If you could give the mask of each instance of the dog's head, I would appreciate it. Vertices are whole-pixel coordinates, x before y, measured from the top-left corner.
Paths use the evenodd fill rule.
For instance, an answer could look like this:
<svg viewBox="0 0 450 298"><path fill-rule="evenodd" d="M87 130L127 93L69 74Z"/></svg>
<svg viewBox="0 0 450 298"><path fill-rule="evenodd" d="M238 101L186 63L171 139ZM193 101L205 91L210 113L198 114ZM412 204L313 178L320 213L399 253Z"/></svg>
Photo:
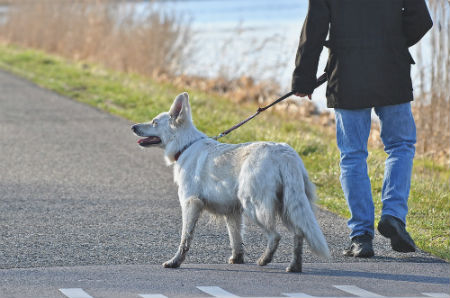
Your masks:
<svg viewBox="0 0 450 298"><path fill-rule="evenodd" d="M169 112L162 113L155 117L152 121L145 123L134 124L132 127L133 132L138 136L143 138L138 140L138 144L143 147L147 147L156 146L162 148L166 148L168 144L176 138L177 132L184 127L192 125L191 113L188 94L186 93L179 94L175 99Z"/></svg>

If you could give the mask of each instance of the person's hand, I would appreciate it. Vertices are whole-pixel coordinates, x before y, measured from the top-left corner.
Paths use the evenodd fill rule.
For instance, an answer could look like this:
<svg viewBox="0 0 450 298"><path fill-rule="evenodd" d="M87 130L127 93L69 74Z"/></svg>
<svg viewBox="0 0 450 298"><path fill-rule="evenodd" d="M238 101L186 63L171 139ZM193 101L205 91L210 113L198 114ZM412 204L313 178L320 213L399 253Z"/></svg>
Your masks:
<svg viewBox="0 0 450 298"><path fill-rule="evenodd" d="M298 93L295 93L296 96L300 97L304 97L307 96L311 101L311 94L307 94L296 92Z"/></svg>

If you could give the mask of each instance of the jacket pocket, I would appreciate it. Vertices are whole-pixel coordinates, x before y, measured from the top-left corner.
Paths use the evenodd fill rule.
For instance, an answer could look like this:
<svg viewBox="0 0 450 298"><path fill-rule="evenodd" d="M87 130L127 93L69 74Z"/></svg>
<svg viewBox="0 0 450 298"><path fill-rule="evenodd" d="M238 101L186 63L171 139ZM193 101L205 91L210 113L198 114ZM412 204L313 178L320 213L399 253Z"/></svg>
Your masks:
<svg viewBox="0 0 450 298"><path fill-rule="evenodd" d="M396 69L392 69L393 74L395 74L396 80L400 85L398 86L401 88L406 88L409 90L413 90L411 78L411 65L416 63L412 57L407 48L404 49L396 49L395 54L395 63Z"/></svg>

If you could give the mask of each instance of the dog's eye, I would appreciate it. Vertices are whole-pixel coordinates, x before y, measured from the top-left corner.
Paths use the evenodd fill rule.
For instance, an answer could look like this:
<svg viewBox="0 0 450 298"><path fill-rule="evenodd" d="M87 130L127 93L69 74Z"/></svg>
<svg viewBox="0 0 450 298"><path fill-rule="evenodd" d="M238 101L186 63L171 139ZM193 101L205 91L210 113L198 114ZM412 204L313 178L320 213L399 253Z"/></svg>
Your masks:
<svg viewBox="0 0 450 298"><path fill-rule="evenodd" d="M158 125L157 121L153 120L151 124L152 124L153 127L156 127Z"/></svg>

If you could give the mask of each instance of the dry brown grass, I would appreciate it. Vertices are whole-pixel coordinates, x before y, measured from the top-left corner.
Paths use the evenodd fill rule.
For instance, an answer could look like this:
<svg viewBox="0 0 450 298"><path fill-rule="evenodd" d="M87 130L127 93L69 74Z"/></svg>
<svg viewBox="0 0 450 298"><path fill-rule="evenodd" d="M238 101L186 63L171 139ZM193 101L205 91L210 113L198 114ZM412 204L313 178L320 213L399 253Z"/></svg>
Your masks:
<svg viewBox="0 0 450 298"><path fill-rule="evenodd" d="M419 71L417 80L419 83L418 89L420 93L416 98L413 110L416 121L418 137L417 150L418 154L427 156L433 159L446 164L450 166L450 3L446 0L429 0L429 5L434 21L434 25L428 40L419 45L417 54Z"/></svg>
<svg viewBox="0 0 450 298"><path fill-rule="evenodd" d="M5 22L0 28L0 38L7 42L20 45L39 49L73 59L91 61L122 71L139 73L152 76L156 74L167 73L173 74L182 70L186 55L188 55L186 44L190 37L190 30L188 24L181 25L180 17L163 13L154 9L154 5L150 4L138 12L135 5L127 5L122 1L94 0L80 0L76 1L62 0L43 0L37 1L15 0L10 6L6 16Z"/></svg>
<svg viewBox="0 0 450 298"><path fill-rule="evenodd" d="M150 3L144 11L138 10L136 5L125 5L125 1L115 0L17 0L12 2L6 16L6 22L0 26L0 39L4 42L42 50L76 60L100 63L109 68L127 72L135 72L146 75L163 82L169 81L182 88L193 88L226 96L236 102L251 101L261 101L278 95L279 85L270 81L255 83L254 78L230 76L240 72L236 69L230 69L230 63L223 64L217 78L209 78L184 75L186 66L192 62L192 53L195 49L192 43L193 35L188 22L183 21L181 16L175 16L163 12ZM259 43L255 43L255 47L263 47L270 39ZM239 26L235 35L237 39L242 31ZM223 44L224 52L230 42L225 40Z"/></svg>

